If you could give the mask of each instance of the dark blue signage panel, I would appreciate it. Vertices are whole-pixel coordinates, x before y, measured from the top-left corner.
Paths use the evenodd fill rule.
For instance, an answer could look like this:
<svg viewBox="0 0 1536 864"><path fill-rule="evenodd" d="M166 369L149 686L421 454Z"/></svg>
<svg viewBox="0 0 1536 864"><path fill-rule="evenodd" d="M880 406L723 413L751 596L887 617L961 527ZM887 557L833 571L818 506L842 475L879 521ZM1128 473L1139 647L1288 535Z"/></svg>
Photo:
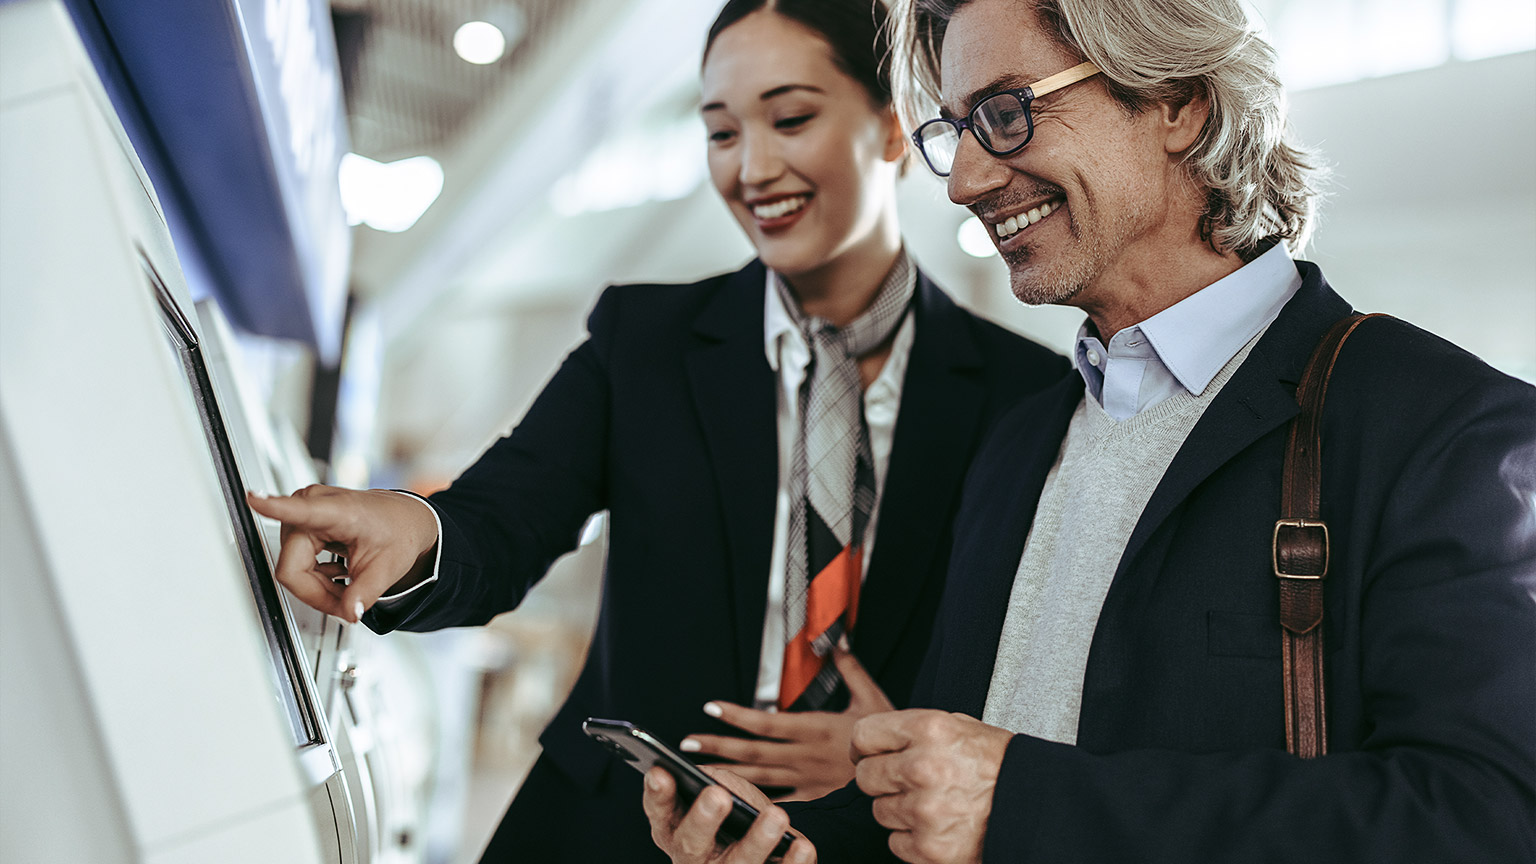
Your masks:
<svg viewBox="0 0 1536 864"><path fill-rule="evenodd" d="M336 362L339 352L351 238L340 200L336 171L347 144L338 67L327 5L319 0L67 0L125 126L167 210L179 245L195 244L213 292L236 325L254 333L303 341L317 348L324 363Z"/></svg>

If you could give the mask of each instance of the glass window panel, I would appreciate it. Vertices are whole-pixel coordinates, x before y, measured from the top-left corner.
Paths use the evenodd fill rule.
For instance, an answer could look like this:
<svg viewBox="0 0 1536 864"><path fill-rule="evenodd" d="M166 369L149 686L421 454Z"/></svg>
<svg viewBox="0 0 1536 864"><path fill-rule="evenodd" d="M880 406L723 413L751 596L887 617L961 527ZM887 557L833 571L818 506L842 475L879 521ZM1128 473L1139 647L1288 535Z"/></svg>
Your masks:
<svg viewBox="0 0 1536 864"><path fill-rule="evenodd" d="M1435 67L1453 59L1470 60L1536 49L1536 4L1528 0L1243 0L1255 27L1269 39L1279 53L1281 78L1292 91Z"/></svg>
<svg viewBox="0 0 1536 864"><path fill-rule="evenodd" d="M1471 60L1528 50L1536 49L1536 4L1529 0L1460 0L1455 5L1452 33L1454 53L1458 59Z"/></svg>
<svg viewBox="0 0 1536 864"><path fill-rule="evenodd" d="M1357 12L1356 3L1339 0L1293 0L1279 5L1269 18L1274 44L1279 55L1279 69L1282 82L1292 90L1329 85L1357 79L1362 75L1359 50L1355 40Z"/></svg>
<svg viewBox="0 0 1536 864"><path fill-rule="evenodd" d="M1358 17L1357 51L1362 55L1362 73L1366 76L1381 76L1438 66L1449 59L1448 8L1446 0L1367 0L1361 4L1361 13Z"/></svg>

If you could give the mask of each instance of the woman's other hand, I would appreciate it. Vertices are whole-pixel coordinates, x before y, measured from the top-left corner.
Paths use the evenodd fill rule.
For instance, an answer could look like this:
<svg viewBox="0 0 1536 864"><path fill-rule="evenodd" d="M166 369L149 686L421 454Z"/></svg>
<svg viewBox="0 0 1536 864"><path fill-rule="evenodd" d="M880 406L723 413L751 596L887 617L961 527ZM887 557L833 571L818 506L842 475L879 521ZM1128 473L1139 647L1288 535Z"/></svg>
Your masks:
<svg viewBox="0 0 1536 864"><path fill-rule="evenodd" d="M854 778L854 766L848 753L854 723L867 715L896 710L878 684L851 653L835 647L833 659L850 691L850 705L843 712L767 712L719 701L708 703L704 710L728 724L756 736L763 740L699 734L690 735L681 742L683 752L706 753L732 760L730 770L756 785L790 789L776 800L812 800L842 787Z"/></svg>

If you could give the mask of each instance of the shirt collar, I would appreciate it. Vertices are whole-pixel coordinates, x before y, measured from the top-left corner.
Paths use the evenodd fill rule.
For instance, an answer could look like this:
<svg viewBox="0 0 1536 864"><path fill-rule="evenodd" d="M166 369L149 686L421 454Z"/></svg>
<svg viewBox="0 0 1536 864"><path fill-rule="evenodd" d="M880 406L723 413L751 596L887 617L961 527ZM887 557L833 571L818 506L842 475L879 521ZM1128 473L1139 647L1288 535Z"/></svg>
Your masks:
<svg viewBox="0 0 1536 864"><path fill-rule="evenodd" d="M803 344L804 340L794 313L785 305L784 292L779 290L781 278L772 268L766 268L765 288L764 351L770 368L776 372L780 371L781 340L788 334L794 344ZM903 246L899 252L900 259L887 275L887 283L882 283L882 291L891 280L904 280L913 293L918 270Z"/></svg>
<svg viewBox="0 0 1536 864"><path fill-rule="evenodd" d="M1301 278L1283 242L1275 245L1236 271L1133 327L1116 334L1107 347L1113 357L1119 344L1144 338L1156 352L1157 358L1187 392L1200 396L1222 368L1255 336L1277 317L1280 311L1301 286ZM1092 386L1099 371L1086 365L1081 347L1073 357L1078 370ZM1079 333L1079 341L1093 333L1086 322Z"/></svg>
<svg viewBox="0 0 1536 864"><path fill-rule="evenodd" d="M792 315L785 306L781 292L777 290L778 275L771 269L767 269L765 288L764 347L769 366L777 373L780 369L780 339L786 336L803 341Z"/></svg>

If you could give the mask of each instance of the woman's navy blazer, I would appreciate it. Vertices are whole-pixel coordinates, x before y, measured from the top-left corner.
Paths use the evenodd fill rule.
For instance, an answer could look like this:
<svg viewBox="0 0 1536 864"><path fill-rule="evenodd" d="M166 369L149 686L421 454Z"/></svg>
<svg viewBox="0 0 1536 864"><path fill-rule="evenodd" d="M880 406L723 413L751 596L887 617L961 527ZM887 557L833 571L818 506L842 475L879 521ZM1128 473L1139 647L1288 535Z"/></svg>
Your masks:
<svg viewBox="0 0 1536 864"><path fill-rule="evenodd" d="M540 739L545 750L486 853L484 861L641 861L657 856L640 805L640 777L583 735L580 722L589 715L630 720L673 742L694 732L730 732L700 710L712 698L751 704L759 662L778 484L775 377L764 354L764 267L756 260L737 272L686 285L628 285L605 290L588 320L589 338L569 355L515 430L498 441L448 489L429 498L442 520L439 579L399 609L371 611L365 620L379 632L479 624L514 607L557 557L572 549L589 514L606 509L610 515L609 551L599 620L591 651L571 695ZM895 704L906 705L927 643L943 582L962 481L989 424L1023 397L1059 381L1069 368L1062 356L967 313L920 273L914 302L915 332L853 649Z"/></svg>

